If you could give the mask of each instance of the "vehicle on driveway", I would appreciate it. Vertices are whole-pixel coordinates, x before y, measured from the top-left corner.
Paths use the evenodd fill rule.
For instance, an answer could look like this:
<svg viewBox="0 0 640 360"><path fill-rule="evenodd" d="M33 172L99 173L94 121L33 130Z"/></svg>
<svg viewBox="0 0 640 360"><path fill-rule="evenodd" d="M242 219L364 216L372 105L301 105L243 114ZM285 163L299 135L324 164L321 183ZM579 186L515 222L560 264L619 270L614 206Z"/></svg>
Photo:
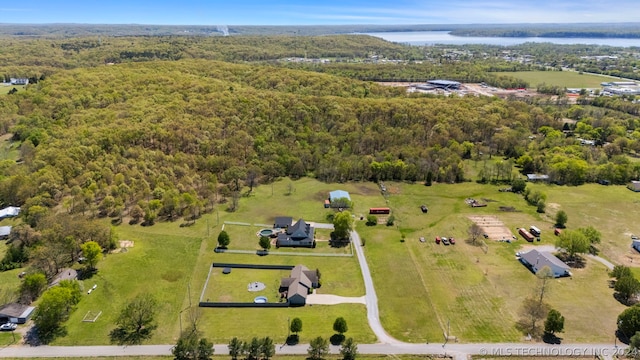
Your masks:
<svg viewBox="0 0 640 360"><path fill-rule="evenodd" d="M444 245L448 245L450 244L448 239L446 237L442 237L441 240Z"/></svg>
<svg viewBox="0 0 640 360"><path fill-rule="evenodd" d="M6 323L1 325L0 326L0 330L3 331L12 331L16 329L17 327L17 325L13 323L9 322Z"/></svg>
<svg viewBox="0 0 640 360"><path fill-rule="evenodd" d="M438 236L436 236L435 240L436 244L440 244L441 240L442 239Z"/></svg>

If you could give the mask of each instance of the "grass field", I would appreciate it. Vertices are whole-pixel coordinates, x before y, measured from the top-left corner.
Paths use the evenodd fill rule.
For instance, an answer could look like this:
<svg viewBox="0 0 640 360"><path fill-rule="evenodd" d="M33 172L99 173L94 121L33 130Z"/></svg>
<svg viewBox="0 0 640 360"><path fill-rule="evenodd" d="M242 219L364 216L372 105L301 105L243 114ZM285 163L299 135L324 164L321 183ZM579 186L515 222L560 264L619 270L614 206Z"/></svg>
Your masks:
<svg viewBox="0 0 640 360"><path fill-rule="evenodd" d="M465 183L453 185L437 184L431 187L403 184L386 184L390 190L389 203L398 221L396 228L367 227L360 223L357 229L366 241L367 258L372 269L381 309L381 317L386 330L396 337L409 342L440 341L447 329L463 342L480 341L521 341L523 336L514 327L523 298L533 294L536 278L516 260L514 254L525 242L520 238L514 243L488 242L488 252L459 240L469 238L466 232L471 223L466 216L473 214L495 214L515 233L515 227L535 225L543 230L542 244L553 244L555 237L551 235L552 223L548 216L541 216L517 194L497 192L498 186ZM589 261L586 269L574 271L573 278L554 280L547 301L567 318L566 333L562 335L566 341L603 341L611 339L615 326L615 318L625 308L612 298L612 292L607 285L607 271L601 264ZM487 208L470 208L463 202L466 197L489 200ZM436 245L433 239L437 235L458 238L458 243L453 246ZM598 308L600 326L595 330L592 326L594 319L587 316L592 308ZM499 212L498 206L514 206L518 212ZM429 214L422 214L418 206L423 203L429 207ZM548 193L549 201L563 201L553 195ZM421 235L429 240L425 243L417 241ZM401 243L401 233L405 235L406 241Z"/></svg>
<svg viewBox="0 0 640 360"><path fill-rule="evenodd" d="M22 92L27 87L23 85L0 85L0 95L5 95L11 90L14 88L15 88L19 91L17 92Z"/></svg>
<svg viewBox="0 0 640 360"><path fill-rule="evenodd" d="M293 191L288 195L290 182L286 181L257 188L252 196L241 198L238 212L232 213L225 212L222 204L218 211L204 216L192 226L179 228L180 222L158 223L151 227L121 225L116 228L118 240L134 240L134 247L123 253L109 255L98 264L99 272L94 278L82 281L85 289L97 284L97 290L84 297L67 323L68 336L55 340L54 345L83 345L108 343L108 335L121 308L138 293L150 292L159 300L161 307L158 317L159 327L150 343L170 343L175 341L180 331L180 318L185 327L188 320L186 308L197 303L212 261L293 265L301 263L311 269L320 268L324 285L317 292L347 296L364 296L364 287L356 257L327 258L323 257L278 255L258 256L254 254L217 254L213 252L218 234L224 221L233 221L270 224L276 215L287 215L311 221L325 221L326 211L323 207L323 200L334 187L307 179L293 184ZM202 331L213 341L225 343L233 336L268 336L283 340L287 334L287 319L298 316L307 324L300 338L307 340L314 336L331 336L333 320L342 315L349 323L349 335L361 342L374 342L375 338L366 321L365 305L348 304L331 306L318 306L290 309L199 309ZM87 311L104 312L95 323L81 322ZM256 226L250 239L253 249L257 245ZM232 236L231 249L240 242ZM273 210L273 203L278 204L277 214Z"/></svg>
<svg viewBox="0 0 640 360"><path fill-rule="evenodd" d="M615 262L621 259L635 259L629 251L629 234L640 232L634 219L640 205L640 197L620 186L585 185L580 187L528 185L547 194L547 214L540 215L518 195L497 190L502 186L467 183L426 187L420 184L387 183L388 197L383 197L375 183L325 184L306 178L295 182L285 180L256 188L252 196L241 197L238 212L224 212L224 204L189 227L179 227L180 221L157 224L151 227L121 225L116 228L118 239L135 241L134 247L123 253L108 255L98 266L100 271L93 279L83 281L84 289L97 283L98 289L90 295L85 295L67 324L68 336L55 341L55 345L105 344L120 309L138 293L151 292L160 301L159 328L151 343L173 343L188 320L188 305L197 303L212 262L303 265L321 270L323 286L317 292L347 296L364 296L363 281L356 257L332 257L214 253L218 234L224 221L270 224L275 216L284 215L324 223L329 210L323 208L323 201L331 190L342 189L351 192L357 228L365 242L365 250L378 296L383 326L393 336L408 342L441 341L447 328L462 342L483 341L519 341L523 337L514 327L523 298L532 294L537 278L516 261L514 255L525 242L521 238L514 243L488 242L487 250L465 243L470 215L496 214L515 234L515 227L535 225L543 231L541 244L554 244L552 217L559 208L569 215L568 228L594 224L603 234L602 255ZM303 322L302 343L316 336L330 337L335 317L342 316L348 321L349 335L362 344L376 341L367 323L365 305L343 304L332 306L317 305L287 309L198 309L199 324L204 334L214 343L227 343L232 336L243 338L270 336L278 343L286 338L288 320L299 316ZM566 331L562 336L566 342L611 341L615 327L615 318L625 308L616 301L607 285L607 271L601 264L588 260L586 269L575 270L572 278L554 280L546 300L566 317ZM254 273L233 269L234 278L214 275L205 298L253 299L256 295L245 290L250 281L263 281L268 287L266 296L272 301L275 286L282 274ZM230 247L256 249L258 226L227 226L231 237ZM368 213L368 207L390 206L397 221L394 226L365 226L359 217ZM0 291L6 277L8 287L18 288L17 273L0 273ZM453 246L436 245L432 239L437 235L457 238L459 242ZM81 322L87 311L104 311L96 323ZM469 197L488 202L486 208L470 208L463 200ZM499 206L513 206L516 212L501 212ZM419 211L421 203L429 207L428 215ZM417 241L422 235L428 240L425 244Z"/></svg>
<svg viewBox="0 0 640 360"><path fill-rule="evenodd" d="M613 81L617 78L587 74L580 74L579 72L567 71L524 71L522 72L509 72L499 73L502 75L509 75L529 82L530 87L534 88L538 85L544 83L548 85L552 85L569 88L600 88L602 82Z"/></svg>

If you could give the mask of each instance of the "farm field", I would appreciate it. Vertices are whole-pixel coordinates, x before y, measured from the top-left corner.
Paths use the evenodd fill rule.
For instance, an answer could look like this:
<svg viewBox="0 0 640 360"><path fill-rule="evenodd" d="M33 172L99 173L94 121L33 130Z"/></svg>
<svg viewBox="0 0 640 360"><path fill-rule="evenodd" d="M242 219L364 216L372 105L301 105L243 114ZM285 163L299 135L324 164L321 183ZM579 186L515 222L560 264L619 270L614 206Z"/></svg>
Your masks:
<svg viewBox="0 0 640 360"><path fill-rule="evenodd" d="M555 237L551 235L552 221L548 216L541 216L517 194L498 192L499 186L464 183L452 185L437 184L431 187L405 184L386 184L390 194L387 199L398 221L395 227L368 227L358 223L358 230L366 242L365 248L379 298L381 317L386 330L399 339L410 342L441 341L446 330L463 342L486 341L521 341L523 336L515 328L523 298L534 293L536 277L515 259L515 252L528 243L521 238L512 243L487 241L486 254L483 249L463 242L469 237L466 232L471 223L467 217L473 214L495 214L515 233L515 227L535 225L543 230L542 241L534 245L554 244ZM615 329L615 318L625 308L614 299L607 283L607 270L603 265L589 260L585 269L575 270L572 278L554 280L547 301L565 316L567 324L563 337L565 341L609 341ZM599 309L601 327L597 329L592 328L593 318L583 316L595 307ZM437 235L457 238L457 245L436 245L433 239ZM471 208L463 202L468 196L488 203L486 208ZM498 206L512 206L516 212L501 212ZM430 208L428 214L421 214L419 206L424 203ZM548 193L548 201L553 203L557 199L541 185L541 190ZM422 236L427 239L425 244L417 240ZM619 187L617 191L629 191ZM576 299L577 292L583 295Z"/></svg>
<svg viewBox="0 0 640 360"><path fill-rule="evenodd" d="M616 78L587 74L581 74L577 72L569 71L522 71L520 72L505 72L500 74L512 76L529 82L530 87L534 88L538 85L544 83L551 85L569 88L600 88L602 82L612 81Z"/></svg>

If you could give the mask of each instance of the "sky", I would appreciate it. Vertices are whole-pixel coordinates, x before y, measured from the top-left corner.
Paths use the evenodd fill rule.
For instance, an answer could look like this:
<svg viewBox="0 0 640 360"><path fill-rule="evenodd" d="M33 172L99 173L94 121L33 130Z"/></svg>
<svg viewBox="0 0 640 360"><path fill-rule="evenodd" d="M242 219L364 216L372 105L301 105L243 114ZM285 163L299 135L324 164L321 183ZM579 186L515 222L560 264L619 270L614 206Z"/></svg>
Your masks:
<svg viewBox="0 0 640 360"><path fill-rule="evenodd" d="M172 0L22 0L18 1L3 1L0 5L0 23L58 23L192 25L327 25L350 24L428 24L537 23L615 22L640 22L640 0L420 0L330 0L318 1L296 0Z"/></svg>

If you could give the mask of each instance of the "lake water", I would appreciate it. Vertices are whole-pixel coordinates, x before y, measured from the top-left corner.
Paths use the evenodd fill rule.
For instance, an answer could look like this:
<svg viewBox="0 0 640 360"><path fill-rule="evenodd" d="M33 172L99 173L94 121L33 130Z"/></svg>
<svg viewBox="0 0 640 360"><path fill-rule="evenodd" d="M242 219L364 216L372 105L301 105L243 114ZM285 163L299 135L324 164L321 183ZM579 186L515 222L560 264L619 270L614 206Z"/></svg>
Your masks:
<svg viewBox="0 0 640 360"><path fill-rule="evenodd" d="M527 37L523 38L517 37L467 37L453 36L447 31L416 31L414 32L389 32L367 33L369 35L382 38L388 41L413 45L429 45L442 44L453 45L476 44L494 45L509 46L521 44L528 42L562 44L582 44L605 45L620 47L640 47L640 39L604 38L555 38Z"/></svg>

